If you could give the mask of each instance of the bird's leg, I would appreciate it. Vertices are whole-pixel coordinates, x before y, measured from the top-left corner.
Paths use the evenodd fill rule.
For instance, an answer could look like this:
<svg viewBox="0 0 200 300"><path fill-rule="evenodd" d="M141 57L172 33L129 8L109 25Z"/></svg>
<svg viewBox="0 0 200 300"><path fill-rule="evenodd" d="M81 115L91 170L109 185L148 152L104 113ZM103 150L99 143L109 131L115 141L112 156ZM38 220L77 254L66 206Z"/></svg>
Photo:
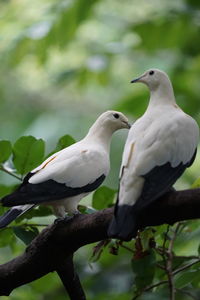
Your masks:
<svg viewBox="0 0 200 300"><path fill-rule="evenodd" d="M59 216L54 222L54 224L57 224L63 222L67 222L71 220L75 217L81 214L78 210L75 210L75 211L68 213L63 216Z"/></svg>
<svg viewBox="0 0 200 300"><path fill-rule="evenodd" d="M66 215L63 217L59 217L55 219L54 224L62 223L63 222L67 222L71 220L71 218L72 220L74 216Z"/></svg>
<svg viewBox="0 0 200 300"><path fill-rule="evenodd" d="M53 205L53 209L54 213L57 218L54 222L54 224L57 224L66 221L64 222L68 221L74 217L72 216L71 216L68 214L66 215L64 206L58 205Z"/></svg>
<svg viewBox="0 0 200 300"><path fill-rule="evenodd" d="M79 210L77 210L73 212L72 215L75 216L80 215L81 214Z"/></svg>

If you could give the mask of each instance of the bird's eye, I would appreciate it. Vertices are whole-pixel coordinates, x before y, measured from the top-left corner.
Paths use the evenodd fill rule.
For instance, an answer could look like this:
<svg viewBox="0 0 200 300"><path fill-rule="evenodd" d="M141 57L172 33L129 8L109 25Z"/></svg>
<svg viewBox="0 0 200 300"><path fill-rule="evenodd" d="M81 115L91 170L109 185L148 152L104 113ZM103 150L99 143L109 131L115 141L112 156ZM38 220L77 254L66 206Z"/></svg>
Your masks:
<svg viewBox="0 0 200 300"><path fill-rule="evenodd" d="M119 114L117 113L115 113L113 114L114 118L118 119L119 118Z"/></svg>
<svg viewBox="0 0 200 300"><path fill-rule="evenodd" d="M154 73L154 71L152 69L149 73L149 75L153 75Z"/></svg>

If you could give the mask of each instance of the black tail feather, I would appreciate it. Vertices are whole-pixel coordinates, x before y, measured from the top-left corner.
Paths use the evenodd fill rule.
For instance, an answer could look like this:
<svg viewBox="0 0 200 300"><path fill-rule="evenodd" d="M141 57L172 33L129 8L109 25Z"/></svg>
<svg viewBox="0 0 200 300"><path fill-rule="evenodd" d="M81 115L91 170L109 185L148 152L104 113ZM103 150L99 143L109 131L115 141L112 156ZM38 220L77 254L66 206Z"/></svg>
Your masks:
<svg viewBox="0 0 200 300"><path fill-rule="evenodd" d="M22 210L18 208L13 208L9 210L4 214L4 215L0 217L0 228L4 228L5 227L18 217L22 212Z"/></svg>
<svg viewBox="0 0 200 300"><path fill-rule="evenodd" d="M18 217L23 214L30 209L34 207L34 205L24 205L22 206L14 207L7 211L4 215L0 216L0 228L3 228L10 224L13 221Z"/></svg>
<svg viewBox="0 0 200 300"><path fill-rule="evenodd" d="M118 205L118 206L115 212L115 216L114 216L108 229L108 236L111 237L116 238L127 241L136 236L137 230L137 215L136 211L133 206L125 205Z"/></svg>

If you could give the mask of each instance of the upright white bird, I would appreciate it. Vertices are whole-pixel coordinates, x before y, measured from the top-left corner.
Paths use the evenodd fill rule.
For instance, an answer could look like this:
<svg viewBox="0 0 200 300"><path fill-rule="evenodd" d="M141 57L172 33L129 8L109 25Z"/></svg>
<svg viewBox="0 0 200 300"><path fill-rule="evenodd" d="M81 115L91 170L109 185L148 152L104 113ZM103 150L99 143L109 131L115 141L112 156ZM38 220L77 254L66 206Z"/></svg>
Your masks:
<svg viewBox="0 0 200 300"><path fill-rule="evenodd" d="M98 188L109 173L110 165L109 153L112 134L117 130L124 128L130 128L127 118L122 113L115 111L107 111L100 116L92 126L84 139L54 154L46 160L38 167L29 173L25 178L23 182L15 192L1 199L1 203L6 207L15 206L0 217L0 228L5 227L17 217L36 205L43 204L52 205L55 215L59 217L65 217L65 212L76 213L78 204L81 199L89 193Z"/></svg>
<svg viewBox="0 0 200 300"><path fill-rule="evenodd" d="M130 130L125 146L123 156L120 175L120 183L117 202L115 208L115 215L110 225L108 232L109 236L125 240L129 240L136 234L138 213L163 194L170 190L177 179L181 176L185 169L191 165L195 158L197 146L199 138L199 129L195 120L191 117L183 112L177 105L175 99L172 85L166 73L156 69L152 69L147 71L140 77L131 81L132 83L137 82L141 82L147 85L150 90L150 101L147 109L143 116L135 122Z"/></svg>

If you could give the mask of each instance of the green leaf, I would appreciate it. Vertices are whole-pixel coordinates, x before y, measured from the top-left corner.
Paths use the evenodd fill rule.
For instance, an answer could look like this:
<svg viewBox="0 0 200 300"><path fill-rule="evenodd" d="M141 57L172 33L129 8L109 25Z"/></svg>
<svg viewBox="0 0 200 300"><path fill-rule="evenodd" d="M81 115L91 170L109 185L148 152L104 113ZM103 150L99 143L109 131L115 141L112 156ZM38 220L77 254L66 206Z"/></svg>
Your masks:
<svg viewBox="0 0 200 300"><path fill-rule="evenodd" d="M114 109L118 111L123 111L124 113L131 114L136 118L141 116L141 114L145 112L147 103L146 104L147 92L144 90L140 91L136 91L134 96L133 98L132 92L130 95L126 95L120 99L118 103L114 106ZM135 102L135 106L134 104Z"/></svg>
<svg viewBox="0 0 200 300"><path fill-rule="evenodd" d="M16 142L13 147L13 155L14 153L13 162L15 167L19 174L23 175L27 173L39 165L42 161L44 157L44 153L45 145L43 140L41 139L37 139L32 136L26 136L19 138Z"/></svg>
<svg viewBox="0 0 200 300"><path fill-rule="evenodd" d="M76 142L74 138L72 136L68 135L65 135L61 137L58 141L56 147L52 152L48 154L48 157L57 152L75 143Z"/></svg>
<svg viewBox="0 0 200 300"><path fill-rule="evenodd" d="M177 256L175 257L174 257L172 262L172 266L174 270L182 266L186 263L188 262L188 258L186 257L181 257Z"/></svg>
<svg viewBox="0 0 200 300"><path fill-rule="evenodd" d="M39 232L37 228L32 226L28 226L30 227L13 227L13 230L16 236L26 244L24 245L26 245L30 244L33 239L39 234Z"/></svg>
<svg viewBox="0 0 200 300"><path fill-rule="evenodd" d="M198 178L197 178L194 182L191 187L192 189L199 188L200 188L200 177Z"/></svg>
<svg viewBox="0 0 200 300"><path fill-rule="evenodd" d="M76 142L74 138L72 136L68 135L65 135L63 136L59 139L55 150L56 152L61 150L71 145Z"/></svg>
<svg viewBox="0 0 200 300"><path fill-rule="evenodd" d="M35 217L43 217L52 215L52 211L50 207L44 206L40 206L34 209L32 209L28 211L21 216L16 219L16 223L20 223L22 220L27 219L31 219Z"/></svg>
<svg viewBox="0 0 200 300"><path fill-rule="evenodd" d="M76 69L68 69L70 70L66 70L61 72L56 76L55 81L57 84L61 84L62 83L66 84L66 81L69 81L75 78L79 73L77 72L80 72Z"/></svg>
<svg viewBox="0 0 200 300"><path fill-rule="evenodd" d="M31 45L32 40L28 38L23 34L25 33L20 33L20 35L16 36L16 37L12 42L10 46L9 53L9 62L12 66L16 66L25 56L27 53L28 49Z"/></svg>
<svg viewBox="0 0 200 300"><path fill-rule="evenodd" d="M135 283L138 289L140 290L147 286L151 284L154 278L155 272L156 257L154 252L155 251L151 250L143 257L138 259L132 259L131 265L132 263L132 269L135 276Z"/></svg>
<svg viewBox="0 0 200 300"><path fill-rule="evenodd" d="M109 188L105 186L103 186L99 188L94 192L92 201L92 205L95 209L100 210L104 208L109 207L111 205L112 205L116 191Z"/></svg>
<svg viewBox="0 0 200 300"><path fill-rule="evenodd" d="M190 8L195 9L200 8L200 2L197 0L186 0L186 2L187 4L193 6Z"/></svg>
<svg viewBox="0 0 200 300"><path fill-rule="evenodd" d="M61 48L65 46L69 42L73 39L75 34L78 27L88 16L90 12L92 7L99 0L74 0L72 1L67 1L67 5L64 7L62 3L62 1L57 3L54 8L57 12L57 16L56 21L53 25L51 29L45 39L47 42L47 48L53 42L54 46L56 44Z"/></svg>
<svg viewBox="0 0 200 300"><path fill-rule="evenodd" d="M0 247L4 247L10 245L10 244L13 240L13 233L11 228L2 228L4 229L0 229Z"/></svg>
<svg viewBox="0 0 200 300"><path fill-rule="evenodd" d="M140 233L140 237L142 245L143 252L144 251L145 251L149 249L149 243L151 238L152 240L153 236L152 228L146 228L145 230Z"/></svg>
<svg viewBox="0 0 200 300"><path fill-rule="evenodd" d="M187 46L188 46L190 42L193 43L193 39L197 38L198 31L193 25L190 16L186 14L182 14L175 22L167 23L167 20L162 18L157 18L157 22L153 22L152 20L148 20L139 24L134 26L134 31L140 36L141 40L137 48L144 49L152 53L156 50L161 49L175 48L178 45L184 51ZM163 40L163 33L166 36ZM168 26L166 31L166 23Z"/></svg>
<svg viewBox="0 0 200 300"><path fill-rule="evenodd" d="M78 205L78 210L83 214L91 214L96 212L97 211L93 208L88 206L82 205Z"/></svg>
<svg viewBox="0 0 200 300"><path fill-rule="evenodd" d="M194 275L194 280L190 283L192 283L192 287L197 288L199 289L200 285L199 279L200 277L200 271L199 266L196 266L199 264L195 265L192 267L194 272L195 270L196 272ZM196 267L195 269L193 268Z"/></svg>
<svg viewBox="0 0 200 300"><path fill-rule="evenodd" d="M136 299L141 300L169 300L169 292L165 287L164 291L162 286L162 290L158 290L158 289L153 292L146 292L142 294L139 298ZM184 300L186 300L185 297ZM178 299L180 300L180 298ZM183 298L181 299L183 300Z"/></svg>
<svg viewBox="0 0 200 300"><path fill-rule="evenodd" d="M9 194L15 190L18 186L19 185L13 185L9 186L3 185L0 184L0 198L1 198ZM0 205L0 215L4 214L4 213L9 209Z"/></svg>
<svg viewBox="0 0 200 300"><path fill-rule="evenodd" d="M6 161L10 156L12 152L12 147L10 141L5 140L1 140L0 143L0 163L2 163Z"/></svg>
<svg viewBox="0 0 200 300"><path fill-rule="evenodd" d="M9 186L3 185L0 184L0 198L1 198L9 194L16 189L16 185Z"/></svg>
<svg viewBox="0 0 200 300"><path fill-rule="evenodd" d="M176 288L183 288L191 283L192 283L193 280L195 280L195 274L196 276L198 272L198 276L199 274L200 273L195 270L190 270L188 271L183 273L175 280L175 284Z"/></svg>

